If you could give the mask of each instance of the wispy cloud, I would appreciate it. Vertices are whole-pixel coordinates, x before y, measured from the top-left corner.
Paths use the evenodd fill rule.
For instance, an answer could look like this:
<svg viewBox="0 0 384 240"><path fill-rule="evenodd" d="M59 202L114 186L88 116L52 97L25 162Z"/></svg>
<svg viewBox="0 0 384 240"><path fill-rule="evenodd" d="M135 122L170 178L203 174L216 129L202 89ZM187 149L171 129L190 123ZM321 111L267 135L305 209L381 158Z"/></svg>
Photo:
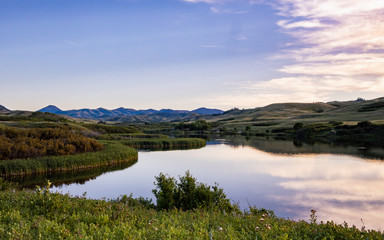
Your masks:
<svg viewBox="0 0 384 240"><path fill-rule="evenodd" d="M205 48L219 48L219 46L217 45L203 45L200 47Z"/></svg>
<svg viewBox="0 0 384 240"><path fill-rule="evenodd" d="M290 63L283 66L277 70L287 74L287 77L247 85L245 88L257 90L259 94L266 94L279 95L283 91L287 99L295 99L299 96L309 96L302 99L312 96L325 100L339 92L362 93L367 94L384 92L384 29L383 25L384 19L384 1L370 0L361 1L357 0L324 0L320 1L308 0L277 0L270 4L276 9L283 19L277 22L283 32L293 37L294 41L287 44L287 49L281 52L275 57L281 59L288 59Z"/></svg>
<svg viewBox="0 0 384 240"><path fill-rule="evenodd" d="M245 36L243 35L238 35L236 38L236 40L241 41L249 39Z"/></svg>

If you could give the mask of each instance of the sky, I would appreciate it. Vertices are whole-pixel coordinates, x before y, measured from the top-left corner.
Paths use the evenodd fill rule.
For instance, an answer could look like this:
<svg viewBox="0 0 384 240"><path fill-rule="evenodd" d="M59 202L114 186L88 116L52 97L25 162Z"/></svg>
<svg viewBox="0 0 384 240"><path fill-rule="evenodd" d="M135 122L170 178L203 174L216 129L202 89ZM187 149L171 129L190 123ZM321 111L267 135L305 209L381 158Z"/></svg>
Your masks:
<svg viewBox="0 0 384 240"><path fill-rule="evenodd" d="M140 109L157 109L168 108L192 110L201 107L219 108L225 110L233 108L252 108L280 102L325 102L335 100L350 100L358 98L371 99L384 96L384 0L174 0L0 0L0 104L12 110L37 110L50 104L55 105L64 110L103 107L111 110L120 107Z"/></svg>

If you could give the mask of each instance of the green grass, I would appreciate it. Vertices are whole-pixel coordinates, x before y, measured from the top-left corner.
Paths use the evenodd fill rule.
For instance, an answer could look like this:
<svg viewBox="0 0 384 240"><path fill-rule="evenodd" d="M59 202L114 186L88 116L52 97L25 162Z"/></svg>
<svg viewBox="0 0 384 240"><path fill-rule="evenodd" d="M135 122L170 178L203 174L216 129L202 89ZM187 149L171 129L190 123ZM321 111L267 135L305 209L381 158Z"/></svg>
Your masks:
<svg viewBox="0 0 384 240"><path fill-rule="evenodd" d="M204 147L206 145L206 141L204 139L196 138L164 138L162 139L142 139L122 140L121 142L126 145L137 149L161 150L166 150L187 149L191 149Z"/></svg>
<svg viewBox="0 0 384 240"><path fill-rule="evenodd" d="M272 104L261 108L229 111L219 116L205 116L204 118L213 125L216 125L213 130L218 130L225 127L229 131L236 129L244 131L247 126L250 126L252 131L259 133L274 130L272 129L292 127L296 122L303 122L304 124L327 123L333 121L343 122L346 124L355 124L359 122L367 120L377 124L384 123L383 115L384 113L384 97L367 101L359 101L343 102L339 105L323 103L290 103Z"/></svg>
<svg viewBox="0 0 384 240"><path fill-rule="evenodd" d="M0 161L0 176L19 175L36 174L46 172L56 172L71 171L81 169L94 168L121 163L121 162L136 161L138 155L136 150L132 148L123 145L119 142L115 141L101 141L101 143L105 145L105 149L98 152L80 153L82 154L59 156L45 157L25 159L17 159Z"/></svg>
<svg viewBox="0 0 384 240"><path fill-rule="evenodd" d="M197 209L188 211L182 211L175 209L164 211L157 210L145 201L135 199L126 196L112 201L98 200L90 200L83 197L73 197L56 193L51 193L45 188L37 188L35 192L6 190L0 192L0 239L7 239L260 239L370 239L383 239L384 235L379 231L373 231L351 227L346 224L338 225L332 222L322 223L317 223L315 212L310 213L309 222L303 221L293 221L277 217L270 211L263 209L251 208L245 212L229 213L217 211Z"/></svg>
<svg viewBox="0 0 384 240"><path fill-rule="evenodd" d="M120 133L116 133L118 134L104 134L97 137L97 139L104 140L119 140L134 139L132 138L139 139L147 139L160 138L164 139L169 137L163 134L152 134L138 133L126 134Z"/></svg>

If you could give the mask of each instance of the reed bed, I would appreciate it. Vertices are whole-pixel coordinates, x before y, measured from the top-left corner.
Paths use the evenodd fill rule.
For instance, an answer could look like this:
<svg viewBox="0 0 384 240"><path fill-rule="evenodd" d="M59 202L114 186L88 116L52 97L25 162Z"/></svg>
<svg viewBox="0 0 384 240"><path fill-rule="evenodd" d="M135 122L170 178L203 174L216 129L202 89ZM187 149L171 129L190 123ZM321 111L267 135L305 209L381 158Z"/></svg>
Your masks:
<svg viewBox="0 0 384 240"><path fill-rule="evenodd" d="M138 154L136 150L117 141L99 141L105 146L104 150L97 152L91 152L72 155L56 156L22 159L4 160L0 161L0 176L12 176L33 174L37 174L47 172L55 172L72 171L81 169L94 168L116 164L123 162L136 161L138 156Z"/></svg>
<svg viewBox="0 0 384 240"><path fill-rule="evenodd" d="M204 139L194 138L163 138L159 139L141 139L123 140L121 141L124 145L132 147L136 149L157 150L167 150L188 149L192 149L204 147L206 145L206 141Z"/></svg>

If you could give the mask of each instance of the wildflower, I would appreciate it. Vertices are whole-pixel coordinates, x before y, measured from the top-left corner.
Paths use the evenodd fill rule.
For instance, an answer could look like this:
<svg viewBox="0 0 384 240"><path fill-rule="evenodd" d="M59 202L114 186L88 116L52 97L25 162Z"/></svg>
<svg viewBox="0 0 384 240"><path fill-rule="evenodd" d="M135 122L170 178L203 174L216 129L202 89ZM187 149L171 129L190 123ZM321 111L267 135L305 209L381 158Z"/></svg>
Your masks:
<svg viewBox="0 0 384 240"><path fill-rule="evenodd" d="M255 227L255 230L260 230L260 227L256 226L258 227Z"/></svg>
<svg viewBox="0 0 384 240"><path fill-rule="evenodd" d="M224 230L223 229L223 228L219 226L218 229L220 231Z"/></svg>
<svg viewBox="0 0 384 240"><path fill-rule="evenodd" d="M264 218L260 218L259 221L263 222L264 220Z"/></svg>

